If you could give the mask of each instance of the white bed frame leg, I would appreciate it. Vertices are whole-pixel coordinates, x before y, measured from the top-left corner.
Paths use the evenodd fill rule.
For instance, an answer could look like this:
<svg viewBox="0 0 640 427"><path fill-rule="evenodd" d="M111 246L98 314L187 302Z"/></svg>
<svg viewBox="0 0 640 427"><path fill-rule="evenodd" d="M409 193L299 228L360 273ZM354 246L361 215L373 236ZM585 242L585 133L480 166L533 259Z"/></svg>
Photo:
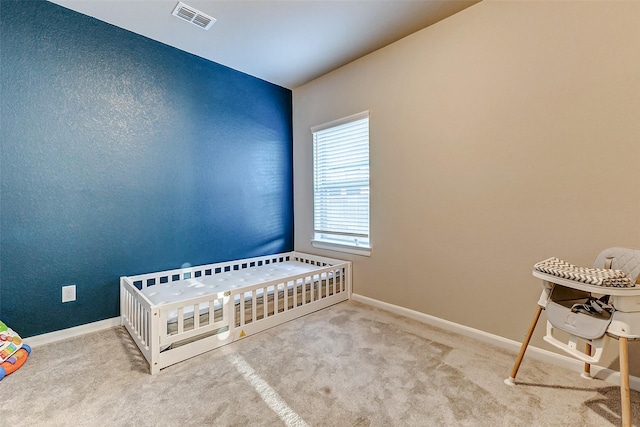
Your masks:
<svg viewBox="0 0 640 427"><path fill-rule="evenodd" d="M150 333L151 340L158 340L154 345L150 345L151 352L151 356L149 361L150 371L152 375L159 373L161 368L160 363L160 344L159 339L160 335L159 333L160 323L160 315L158 310L153 310L150 317L151 317Z"/></svg>

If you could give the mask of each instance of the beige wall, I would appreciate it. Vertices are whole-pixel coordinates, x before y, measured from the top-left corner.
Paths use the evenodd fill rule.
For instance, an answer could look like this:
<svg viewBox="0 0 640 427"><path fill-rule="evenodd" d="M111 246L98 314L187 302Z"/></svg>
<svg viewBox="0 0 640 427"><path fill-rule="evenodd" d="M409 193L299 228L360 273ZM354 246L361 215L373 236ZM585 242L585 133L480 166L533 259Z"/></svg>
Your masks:
<svg viewBox="0 0 640 427"><path fill-rule="evenodd" d="M443 21L294 90L295 249L350 259L354 262L354 292L508 338L521 341L532 316L542 286L530 273L533 263L554 255L575 264L590 265L599 250L612 246L640 247L640 2L494 2L485 0ZM370 109L372 255L368 258L311 248L312 214L311 126L356 113ZM541 339L543 327L540 323L533 345L550 349ZM640 372L640 357L635 357L632 374ZM632 343L630 353L640 355L640 349Z"/></svg>

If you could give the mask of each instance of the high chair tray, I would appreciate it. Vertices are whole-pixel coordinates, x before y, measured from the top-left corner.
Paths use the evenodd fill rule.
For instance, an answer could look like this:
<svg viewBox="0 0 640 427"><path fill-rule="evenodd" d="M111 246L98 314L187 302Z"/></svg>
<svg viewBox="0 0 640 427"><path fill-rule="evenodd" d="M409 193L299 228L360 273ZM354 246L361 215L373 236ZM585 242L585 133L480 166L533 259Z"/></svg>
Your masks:
<svg viewBox="0 0 640 427"><path fill-rule="evenodd" d="M532 271L533 276L541 279L547 282L564 286L575 289L581 290L595 294L618 296L640 296L640 286L630 287L626 288L608 287L586 284L562 278L535 270Z"/></svg>

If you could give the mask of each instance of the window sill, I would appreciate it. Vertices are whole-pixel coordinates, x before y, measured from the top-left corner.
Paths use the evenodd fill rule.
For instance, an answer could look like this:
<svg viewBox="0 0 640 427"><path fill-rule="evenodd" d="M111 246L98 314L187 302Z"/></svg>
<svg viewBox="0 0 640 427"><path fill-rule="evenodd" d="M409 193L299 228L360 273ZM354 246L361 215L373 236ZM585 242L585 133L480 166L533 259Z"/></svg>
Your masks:
<svg viewBox="0 0 640 427"><path fill-rule="evenodd" d="M348 253L364 256L371 256L371 248L367 247L360 247L340 244L332 243L327 242L318 240L311 240L312 246L316 248Z"/></svg>

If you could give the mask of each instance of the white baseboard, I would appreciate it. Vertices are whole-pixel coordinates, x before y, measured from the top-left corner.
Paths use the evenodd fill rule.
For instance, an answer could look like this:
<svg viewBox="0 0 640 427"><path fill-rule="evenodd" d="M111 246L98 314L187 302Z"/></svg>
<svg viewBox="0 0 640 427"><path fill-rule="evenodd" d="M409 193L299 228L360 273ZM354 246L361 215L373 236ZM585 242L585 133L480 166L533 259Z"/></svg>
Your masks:
<svg viewBox="0 0 640 427"><path fill-rule="evenodd" d="M23 337L24 342L31 347L36 347L71 338L98 331L115 327L121 325L120 316L79 326L66 329L29 337Z"/></svg>
<svg viewBox="0 0 640 427"><path fill-rule="evenodd" d="M351 299L386 311L465 336L512 351L517 354L521 347L521 343L496 335L439 318L423 313L353 293ZM527 349L526 355L540 361L581 373L583 372L584 363L576 359L536 347L530 345ZM594 377L620 386L620 373L611 369L592 365L591 372ZM640 392L640 377L630 376L630 388Z"/></svg>

